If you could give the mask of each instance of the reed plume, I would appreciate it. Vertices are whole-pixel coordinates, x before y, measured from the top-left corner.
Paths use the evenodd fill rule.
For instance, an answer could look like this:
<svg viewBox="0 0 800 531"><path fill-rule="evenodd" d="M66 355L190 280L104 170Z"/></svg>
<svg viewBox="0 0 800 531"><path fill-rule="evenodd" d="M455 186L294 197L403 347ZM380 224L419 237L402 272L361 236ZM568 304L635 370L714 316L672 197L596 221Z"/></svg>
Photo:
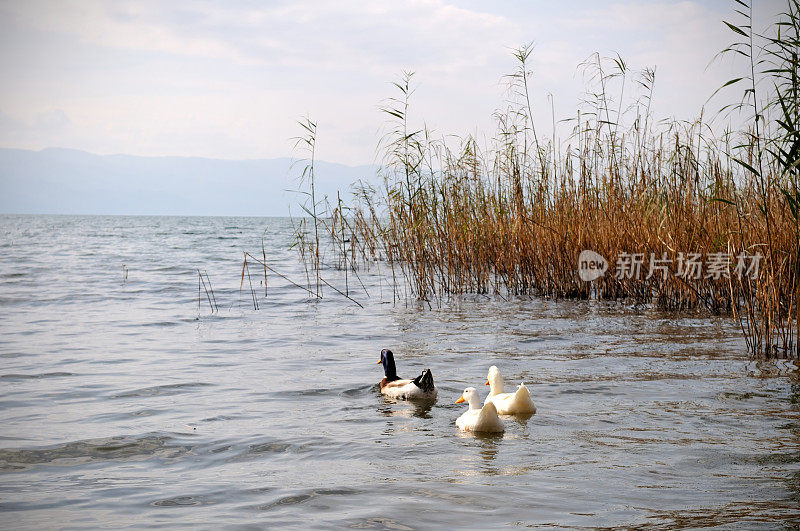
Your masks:
<svg viewBox="0 0 800 531"><path fill-rule="evenodd" d="M526 44L513 52L518 68L508 76L508 101L494 116L498 131L488 146L481 148L475 138L434 137L427 128L410 128L414 74L405 72L393 85L397 92L382 108L390 126L380 145L384 155L381 188L360 185L350 208L338 201L333 214L308 211L315 224L315 241L307 254L318 279L320 248L317 224L325 227L342 267L356 272L356 265L385 260L391 269L395 299L406 293L426 301L467 293L546 296L554 298L623 300L673 311L699 311L730 314L740 322L750 352L761 357L797 358L800 353L797 341L800 316L800 232L798 62L799 0L791 0L770 34L753 33L751 6L744 1L734 0L743 23L725 23L740 40L724 51L747 57L748 73L725 84L724 88L748 84L739 103L722 109L751 112L742 130L717 134L702 111L694 122L655 122L650 112L656 78L655 67L636 72L620 57L604 58L595 53L580 65L589 84L587 97L571 122L573 130L565 143L545 136L534 126L529 67L533 47ZM607 274L588 283L579 277L578 258L583 250L592 250L609 261Z"/></svg>

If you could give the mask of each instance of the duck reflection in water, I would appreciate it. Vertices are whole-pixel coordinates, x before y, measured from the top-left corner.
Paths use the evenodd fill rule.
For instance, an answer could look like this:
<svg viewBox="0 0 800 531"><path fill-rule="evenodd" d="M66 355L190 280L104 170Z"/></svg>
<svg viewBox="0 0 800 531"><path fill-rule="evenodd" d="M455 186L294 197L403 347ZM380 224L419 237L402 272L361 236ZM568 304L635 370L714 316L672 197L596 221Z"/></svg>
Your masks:
<svg viewBox="0 0 800 531"><path fill-rule="evenodd" d="M431 419L431 411L436 402L435 400L419 400L413 401L397 400L385 397L384 398L379 410L384 417L396 417L409 418L413 417Z"/></svg>
<svg viewBox="0 0 800 531"><path fill-rule="evenodd" d="M528 414L518 414L511 416L510 414L509 416L503 415L501 416L503 419L512 420L518 423L520 426L525 427L527 426L529 420L534 416L533 412Z"/></svg>
<svg viewBox="0 0 800 531"><path fill-rule="evenodd" d="M502 471L494 461L499 451L498 443L503 439L503 433L475 432L466 432L460 431L456 433L459 438L467 440L473 444L468 445L477 450L477 454L470 453L470 458L464 457L463 461L464 467L456 472L463 476L486 475L492 476L501 475ZM480 461L474 458L480 456Z"/></svg>

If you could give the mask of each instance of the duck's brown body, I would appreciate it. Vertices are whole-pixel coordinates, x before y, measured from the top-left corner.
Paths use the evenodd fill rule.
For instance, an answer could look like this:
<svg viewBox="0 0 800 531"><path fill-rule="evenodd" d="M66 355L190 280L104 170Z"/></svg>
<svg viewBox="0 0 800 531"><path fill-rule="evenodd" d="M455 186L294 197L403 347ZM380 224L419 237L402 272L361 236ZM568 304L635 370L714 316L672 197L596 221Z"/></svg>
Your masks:
<svg viewBox="0 0 800 531"><path fill-rule="evenodd" d="M390 386L406 385L407 383L411 383L411 380L403 379L391 379L384 377L379 383L380 388L382 391L385 387Z"/></svg>
<svg viewBox="0 0 800 531"><path fill-rule="evenodd" d="M406 400L411 399L435 399L438 394L433 382L433 378L429 369L425 369L418 377L412 380L408 379L401 379L397 376L392 351L385 349L381 353L381 358L379 363L383 364L386 376L379 383L380 390L383 395L393 398Z"/></svg>

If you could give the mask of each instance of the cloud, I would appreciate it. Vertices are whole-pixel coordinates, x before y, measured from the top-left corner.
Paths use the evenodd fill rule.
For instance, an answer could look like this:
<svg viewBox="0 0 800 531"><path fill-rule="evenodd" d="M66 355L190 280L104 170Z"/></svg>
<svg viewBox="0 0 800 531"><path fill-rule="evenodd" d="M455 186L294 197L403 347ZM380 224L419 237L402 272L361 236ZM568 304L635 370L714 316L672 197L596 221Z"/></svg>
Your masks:
<svg viewBox="0 0 800 531"><path fill-rule="evenodd" d="M49 146L69 144L72 136L75 132L72 122L63 109L52 109L37 114L32 120L27 120L0 110L0 146L16 148L34 148L38 149Z"/></svg>
<svg viewBox="0 0 800 531"><path fill-rule="evenodd" d="M502 75L516 68L509 49L532 40L537 43L531 57L533 106L536 119L549 132L552 121L548 94L553 94L556 119L573 116L586 85L576 66L595 50L606 56L618 51L634 70L657 65L655 114L693 118L709 96L737 66L725 62L706 66L730 36L721 21L729 12L713 2L689 1L530 3L482 3L472 0L354 1L329 2L301 1L252 2L247 0L182 2L73 0L35 1L0 3L0 67L9 81L0 86L0 105L9 115L0 118L0 145L36 148L56 145L104 153L124 152L145 155L190 155L229 158L288 156L292 138L298 133L295 121L307 113L319 122L320 157L354 164L371 162L384 118L378 110L381 101L395 94L390 84L403 69L417 71L411 114L415 126L424 123L442 133L492 135L492 111L503 105Z"/></svg>
<svg viewBox="0 0 800 531"><path fill-rule="evenodd" d="M34 127L42 132L49 133L60 132L71 125L72 122L64 111L60 109L55 109L38 114L35 121Z"/></svg>
<svg viewBox="0 0 800 531"><path fill-rule="evenodd" d="M157 4L128 2L112 3L95 0L77 1L73 0L53 1L34 0L29 2L4 5L6 16L14 16L20 24L48 33L74 35L84 42L113 48L218 58L236 59L235 50L221 41L200 36L180 35L176 32L176 26L168 23L168 19L159 19L160 11Z"/></svg>
<svg viewBox="0 0 800 531"><path fill-rule="evenodd" d="M419 66L438 65L446 72L457 70L463 66L484 63L521 31L511 21L501 16L463 9L438 0L416 0L408 2L324 2L302 1L265 5L245 3L102 2L97 0L76 1L66 0L57 2L38 1L6 5L7 14L15 16L20 23L43 31L74 35L85 42L111 48L227 60L247 65L356 70L396 70L397 65L413 61Z"/></svg>

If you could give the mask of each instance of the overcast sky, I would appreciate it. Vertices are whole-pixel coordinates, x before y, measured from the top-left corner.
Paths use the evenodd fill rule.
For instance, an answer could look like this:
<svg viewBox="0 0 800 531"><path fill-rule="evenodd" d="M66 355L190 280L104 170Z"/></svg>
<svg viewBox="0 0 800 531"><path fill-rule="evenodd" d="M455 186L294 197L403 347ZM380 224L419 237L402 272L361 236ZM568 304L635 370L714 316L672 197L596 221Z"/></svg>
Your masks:
<svg viewBox="0 0 800 531"><path fill-rule="evenodd" d="M412 119L444 134L493 133L492 112L503 104L502 76L516 68L510 50L528 41L536 42L532 57L534 105L538 122L552 123L547 93L554 95L557 119L573 115L585 84L577 65L595 51L607 56L619 53L633 69L657 67L654 107L656 116L693 119L711 93L733 74L734 66L727 60L708 66L715 54L729 42L732 34L720 21L735 20L731 1L554 2L550 0L492 2L431 0L306 2L211 1L177 2L62 0L0 2L0 147L35 149L53 146L79 149L101 154L178 155L233 159L291 156L292 138L301 132L295 122L307 114L319 123L318 158L348 164L372 163L385 119L378 110L382 99L395 95L390 83L404 70L416 71ZM767 21L782 7L782 2L759 0L760 20Z"/></svg>

